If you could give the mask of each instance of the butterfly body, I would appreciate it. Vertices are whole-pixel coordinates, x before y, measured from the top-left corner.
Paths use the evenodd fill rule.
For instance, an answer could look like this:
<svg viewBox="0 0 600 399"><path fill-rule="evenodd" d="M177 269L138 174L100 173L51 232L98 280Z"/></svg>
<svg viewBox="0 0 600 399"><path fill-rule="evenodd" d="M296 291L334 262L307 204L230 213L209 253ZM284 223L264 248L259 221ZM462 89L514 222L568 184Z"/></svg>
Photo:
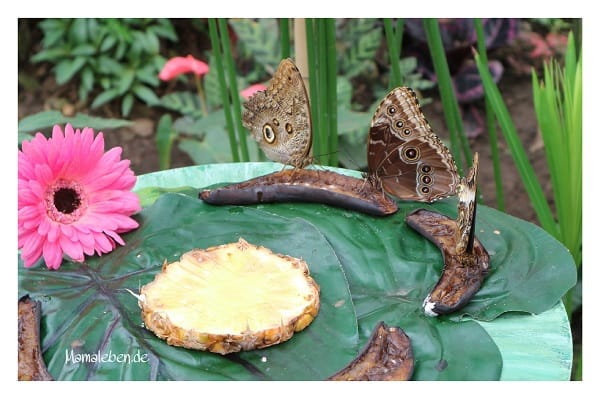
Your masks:
<svg viewBox="0 0 600 399"><path fill-rule="evenodd" d="M400 199L430 202L455 194L460 179L455 162L450 152L433 131L422 112L414 91L406 87L400 87L391 91L382 101L374 113L369 133L367 154L369 180Z"/></svg>
<svg viewBox="0 0 600 399"><path fill-rule="evenodd" d="M312 140L312 127L308 95L301 75L297 67L291 59L284 59L280 63L267 89L256 93L244 104L245 110L242 119L243 125L250 130L251 135L258 143L261 149L270 160L300 168L305 166L309 163Z"/></svg>

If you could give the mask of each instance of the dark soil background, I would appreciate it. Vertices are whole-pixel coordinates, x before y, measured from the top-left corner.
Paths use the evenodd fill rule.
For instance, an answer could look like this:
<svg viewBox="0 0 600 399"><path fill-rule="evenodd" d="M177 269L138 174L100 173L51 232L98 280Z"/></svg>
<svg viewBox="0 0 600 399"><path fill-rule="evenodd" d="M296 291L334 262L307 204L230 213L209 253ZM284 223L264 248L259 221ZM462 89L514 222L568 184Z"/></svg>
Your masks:
<svg viewBox="0 0 600 399"><path fill-rule="evenodd" d="M540 43L538 39L532 41L526 32L510 45L493 54L504 63L504 72L499 87L533 167L548 198L553 196L542 140L539 134L533 104L530 70L531 65L539 69L542 64L543 57L532 57L533 52ZM99 109L91 110L86 105L78 104L77 85L73 83L60 86L56 85L50 64L32 64L22 60L18 71L36 83L26 89L19 83L18 114L19 119L43 110L57 109L66 114L81 112L96 116L121 118L118 104L109 104ZM131 127L104 131L106 147L122 146L123 152L122 157L131 160L131 167L137 175L153 172L159 170L155 139L156 124L163 113L160 109L146 107L136 104L129 117L134 123ZM498 129L502 174L502 179L507 213L539 225L508 148ZM471 149L480 153L479 189L486 206L496 207L495 184L488 136L485 132L470 140ZM173 21L180 40L175 45L181 55L193 54L201 58L201 51L209 46L206 38L198 38L198 31L179 21ZM434 130L443 139L449 138L445 124L442 106L437 93L437 88L421 94L433 100L423 110ZM191 159L174 145L171 160L173 168L193 165ZM572 326L574 343L578 348L581 344L581 311L574 313ZM29 33L33 51L38 50L41 33L32 23ZM548 44L548 49L557 51L557 56L561 49L554 49ZM549 32L541 31L536 34L543 36ZM483 110L483 102L477 105Z"/></svg>

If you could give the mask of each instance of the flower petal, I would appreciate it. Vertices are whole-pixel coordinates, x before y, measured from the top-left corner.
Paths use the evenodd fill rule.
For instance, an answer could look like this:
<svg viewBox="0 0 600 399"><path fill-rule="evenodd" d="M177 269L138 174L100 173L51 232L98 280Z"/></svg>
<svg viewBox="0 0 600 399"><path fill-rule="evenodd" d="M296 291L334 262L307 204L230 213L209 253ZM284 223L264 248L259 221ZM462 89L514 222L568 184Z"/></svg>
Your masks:
<svg viewBox="0 0 600 399"><path fill-rule="evenodd" d="M45 241L43 247L43 256L46 264L49 269L57 269L61 266L63 254L61 250L58 242L53 242Z"/></svg>
<svg viewBox="0 0 600 399"><path fill-rule="evenodd" d="M240 94L243 98L247 100L251 97L256 93L258 92L265 91L268 87L263 84L254 84L244 89L240 92Z"/></svg>
<svg viewBox="0 0 600 399"><path fill-rule="evenodd" d="M196 59L193 56L189 55L186 57L175 57L168 60L163 67L159 74L159 78L164 81L172 80L183 74L191 72L199 76L201 76L209 72L209 68L208 64Z"/></svg>
<svg viewBox="0 0 600 399"><path fill-rule="evenodd" d="M75 261L79 262L83 262L84 258L82 245L77 241L71 241L67 236L61 236L59 242L60 240L60 246L63 252Z"/></svg>

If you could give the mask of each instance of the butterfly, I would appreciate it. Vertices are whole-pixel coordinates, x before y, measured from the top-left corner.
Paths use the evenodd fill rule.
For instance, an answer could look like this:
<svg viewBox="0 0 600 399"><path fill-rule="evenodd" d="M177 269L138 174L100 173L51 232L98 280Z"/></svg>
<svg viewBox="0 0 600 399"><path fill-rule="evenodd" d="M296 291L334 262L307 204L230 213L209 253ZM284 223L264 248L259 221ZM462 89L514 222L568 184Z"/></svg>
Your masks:
<svg viewBox="0 0 600 399"><path fill-rule="evenodd" d="M368 136L367 154L368 164L368 178L372 183L400 199L427 202L432 202L455 194L460 178L453 156L448 149L433 131L421 110L419 102L414 91L407 87L399 87L392 90L380 103L373 116Z"/></svg>
<svg viewBox="0 0 600 399"><path fill-rule="evenodd" d="M287 58L281 61L266 90L257 92L244 103L245 110L242 116L242 122L268 158L273 161L301 168L310 163L310 155L312 143L312 126L308 94L301 75L299 69L291 59Z"/></svg>

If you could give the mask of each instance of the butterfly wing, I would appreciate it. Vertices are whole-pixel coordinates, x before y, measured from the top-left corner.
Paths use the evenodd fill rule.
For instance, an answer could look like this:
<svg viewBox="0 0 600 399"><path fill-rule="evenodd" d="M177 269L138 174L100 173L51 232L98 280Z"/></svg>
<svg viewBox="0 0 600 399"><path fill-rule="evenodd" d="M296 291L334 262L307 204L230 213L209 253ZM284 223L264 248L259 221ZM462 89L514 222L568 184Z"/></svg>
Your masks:
<svg viewBox="0 0 600 399"><path fill-rule="evenodd" d="M388 192L401 199L429 202L455 194L459 179L459 175L452 155L433 131L423 114L415 94L410 88L400 87L391 91L380 104L373 117L369 134L368 147L368 170L372 180L376 181Z"/></svg>
<svg viewBox="0 0 600 399"><path fill-rule="evenodd" d="M476 199L478 168L478 153L476 152L473 158L473 164L467 176L462 179L457 190L458 196L458 210L457 223L458 227L456 240L457 244L456 253L470 252L473 246L474 236L477 200Z"/></svg>
<svg viewBox="0 0 600 399"><path fill-rule="evenodd" d="M267 89L255 94L244 104L245 110L242 119L243 125L250 130L251 134L269 159L298 167L302 167L309 163L309 159L312 142L312 126L308 94L301 75L297 67L291 59L284 59L280 63Z"/></svg>

